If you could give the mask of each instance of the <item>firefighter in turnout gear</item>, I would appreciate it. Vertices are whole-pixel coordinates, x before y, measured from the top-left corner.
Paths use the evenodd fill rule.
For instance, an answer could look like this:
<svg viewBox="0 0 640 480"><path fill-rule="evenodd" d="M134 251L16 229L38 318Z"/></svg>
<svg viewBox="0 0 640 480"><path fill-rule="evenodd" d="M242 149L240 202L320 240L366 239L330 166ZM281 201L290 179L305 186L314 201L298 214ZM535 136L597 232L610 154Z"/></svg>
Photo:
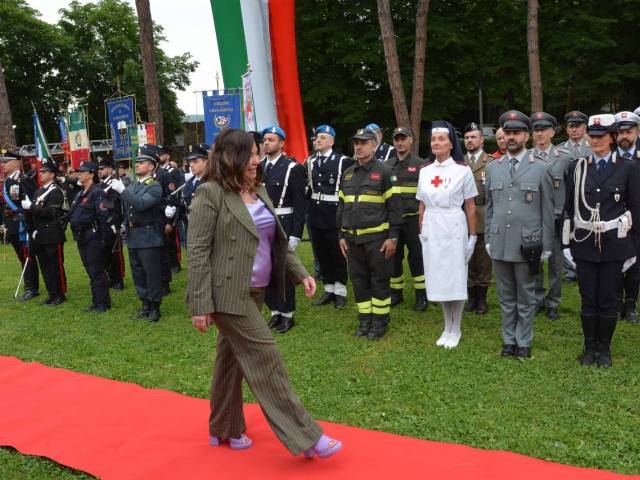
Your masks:
<svg viewBox="0 0 640 480"><path fill-rule="evenodd" d="M390 318L390 280L393 268L393 263L402 217L402 208L400 196L395 193L393 172L386 164L374 160L376 138L374 133L367 129L359 129L353 137L356 163L345 171L340 189L337 222L340 227L340 246L342 254L347 258L349 271L357 304L359 325L355 335L376 339L385 335Z"/></svg>
<svg viewBox="0 0 640 480"><path fill-rule="evenodd" d="M336 223L336 218L341 181L344 171L353 164L353 160L333 150L335 131L331 126L323 125L316 129L315 143L317 151L305 161L305 167L307 178L307 196L309 204L308 213L309 218L308 223L313 250L319 261L324 285L324 295L312 303L315 305L322 305L334 303L335 308L343 308L346 302L347 288L347 264L339 249L339 229Z"/></svg>
<svg viewBox="0 0 640 480"><path fill-rule="evenodd" d="M405 244L408 250L408 262L412 277L415 294L415 303L414 308L417 312L426 310L428 305L426 294L426 290L422 252L422 246L419 239L419 233L418 214L419 202L416 198L420 170L427 162L423 159L411 153L411 147L413 143L413 135L410 129L403 127L398 127L393 132L393 139L396 155L389 158L384 164L390 167L396 179L395 192L400 196L402 207L402 220L400 225L396 252L393 259L393 273L390 281L391 295L391 307L403 302L404 277L403 270L404 250Z"/></svg>

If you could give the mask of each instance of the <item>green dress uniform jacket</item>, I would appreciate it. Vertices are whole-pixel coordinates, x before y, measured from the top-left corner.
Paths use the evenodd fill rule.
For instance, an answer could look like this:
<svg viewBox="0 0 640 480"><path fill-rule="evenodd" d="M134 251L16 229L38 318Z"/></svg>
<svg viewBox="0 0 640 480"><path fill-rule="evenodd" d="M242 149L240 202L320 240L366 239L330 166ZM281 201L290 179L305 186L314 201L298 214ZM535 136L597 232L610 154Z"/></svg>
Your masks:
<svg viewBox="0 0 640 480"><path fill-rule="evenodd" d="M253 300L250 294L251 275L259 239L257 231L250 214L240 195L233 191L225 191L217 182L206 182L201 184L194 195L190 210L190 218L197 218L197 222L190 222L187 240L189 255L189 286L187 290L187 302L190 306L192 315L201 315L217 312L244 316ZM278 221L276 236L272 244L272 276L268 288L275 288L278 293L284 294L285 273L296 284L309 275L295 254L288 249L288 239L277 217L274 207L264 186L260 186L255 193Z"/></svg>

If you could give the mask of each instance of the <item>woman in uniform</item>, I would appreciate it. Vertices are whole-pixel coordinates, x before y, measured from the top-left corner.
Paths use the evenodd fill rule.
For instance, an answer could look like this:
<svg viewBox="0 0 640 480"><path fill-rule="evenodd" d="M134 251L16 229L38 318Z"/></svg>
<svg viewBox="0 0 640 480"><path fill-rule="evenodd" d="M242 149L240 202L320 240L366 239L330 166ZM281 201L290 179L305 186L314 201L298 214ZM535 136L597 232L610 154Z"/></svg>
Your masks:
<svg viewBox="0 0 640 480"><path fill-rule="evenodd" d="M580 158L570 164L567 185L566 209L569 221L565 222L563 243L570 243L570 251L575 262L581 298L581 320L584 337L584 348L580 365L587 366L595 364L604 367L611 367L611 342L617 321L618 293L622 287L623 273L635 260L637 239L640 232L640 188L640 176L633 161L620 157L615 150L617 131L614 116L609 114L590 116L587 127L592 154L585 158ZM574 226L571 232L569 220Z"/></svg>
<svg viewBox="0 0 640 480"><path fill-rule="evenodd" d="M420 202L419 209L420 238L422 243L427 295L429 301L442 301L445 329L435 345L453 348L457 346L461 337L461 323L464 304L467 297L467 264L473 253L477 238L476 231L476 217L474 197L478 194L471 169L464 164L463 155L455 130L449 122L437 121L432 123L431 138L431 149L436 161L420 170L418 189L416 197Z"/></svg>
<svg viewBox="0 0 640 480"><path fill-rule="evenodd" d="M97 166L93 163L87 161L82 163L76 171L79 172L78 179L82 187L70 208L69 219L70 226L77 244L83 265L89 277L92 294L92 304L85 310L103 313L111 308L111 300L109 292L109 284L105 266L104 246L113 242L109 221L109 211L104 204L106 198L104 190L98 186Z"/></svg>

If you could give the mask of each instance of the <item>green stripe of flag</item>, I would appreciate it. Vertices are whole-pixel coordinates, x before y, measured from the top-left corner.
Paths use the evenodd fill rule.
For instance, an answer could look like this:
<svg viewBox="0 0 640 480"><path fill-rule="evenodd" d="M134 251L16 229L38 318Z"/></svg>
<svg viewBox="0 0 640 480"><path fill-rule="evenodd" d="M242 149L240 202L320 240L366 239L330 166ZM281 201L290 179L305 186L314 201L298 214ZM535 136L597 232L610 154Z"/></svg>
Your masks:
<svg viewBox="0 0 640 480"><path fill-rule="evenodd" d="M241 77L247 70L247 52L240 4L240 0L211 0L213 14L224 83L225 88L242 88L242 83Z"/></svg>

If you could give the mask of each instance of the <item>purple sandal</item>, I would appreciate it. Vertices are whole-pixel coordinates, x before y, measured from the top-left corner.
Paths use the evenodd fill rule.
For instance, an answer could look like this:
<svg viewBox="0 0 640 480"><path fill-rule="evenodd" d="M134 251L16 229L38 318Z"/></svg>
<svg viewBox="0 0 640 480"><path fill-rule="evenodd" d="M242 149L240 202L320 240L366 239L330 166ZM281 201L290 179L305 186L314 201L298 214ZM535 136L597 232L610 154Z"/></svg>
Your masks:
<svg viewBox="0 0 640 480"><path fill-rule="evenodd" d="M309 459L316 455L322 458L327 458L335 454L341 449L343 445L339 440L333 439L323 434L318 441L314 446L304 451L304 456Z"/></svg>
<svg viewBox="0 0 640 480"><path fill-rule="evenodd" d="M238 438L234 438L224 439L214 436L209 436L209 444L212 446L219 446L226 441L231 449L236 450L241 450L250 448L254 442L250 438L243 434Z"/></svg>

